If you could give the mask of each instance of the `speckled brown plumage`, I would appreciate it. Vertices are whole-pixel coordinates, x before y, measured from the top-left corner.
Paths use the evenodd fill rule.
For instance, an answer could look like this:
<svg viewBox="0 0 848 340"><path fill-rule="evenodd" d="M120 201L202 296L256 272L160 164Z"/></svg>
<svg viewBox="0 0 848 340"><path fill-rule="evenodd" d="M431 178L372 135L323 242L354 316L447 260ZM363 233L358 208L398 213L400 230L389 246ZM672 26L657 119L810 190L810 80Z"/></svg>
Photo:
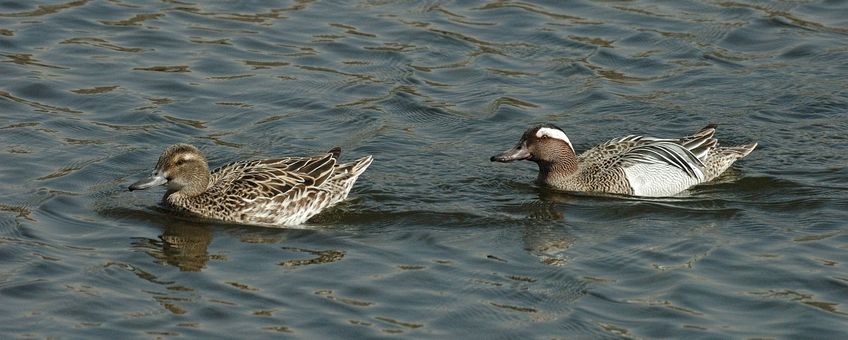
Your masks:
<svg viewBox="0 0 848 340"><path fill-rule="evenodd" d="M163 198L163 203L173 209L204 217L239 223L266 225L294 225L301 224L320 211L345 199L358 177L365 171L372 161L372 156L367 156L345 164L337 164L340 149L336 148L322 155L311 157L293 157L233 162L209 172L206 159L197 148L186 144L176 144L165 150L158 162L153 176L133 184L130 189L145 189L156 185L167 184L168 190Z"/></svg>

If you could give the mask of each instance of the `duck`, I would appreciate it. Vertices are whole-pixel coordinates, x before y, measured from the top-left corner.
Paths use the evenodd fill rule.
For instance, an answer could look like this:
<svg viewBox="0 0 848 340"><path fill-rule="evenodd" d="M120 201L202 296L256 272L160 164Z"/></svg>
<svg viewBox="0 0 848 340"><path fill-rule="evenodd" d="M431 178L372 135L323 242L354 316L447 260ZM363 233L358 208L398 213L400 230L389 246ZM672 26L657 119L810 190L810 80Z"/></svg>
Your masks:
<svg viewBox="0 0 848 340"><path fill-rule="evenodd" d="M162 199L162 204L171 210L201 217L235 223L271 226L281 226L300 225L323 210L345 200L357 179L373 161L371 154L348 163L338 163L341 148L336 147L323 154L309 157L291 157L238 161L227 164L210 171L206 157L198 148L189 144L175 144L166 148L159 158L151 176L129 185L129 191L142 190L158 186L166 186L167 190Z"/></svg>
<svg viewBox="0 0 848 340"><path fill-rule="evenodd" d="M550 123L533 126L527 129L513 148L491 157L491 161L504 163L522 160L535 162L539 169L536 184L562 191L613 194L648 197L663 197L676 195L696 185L711 181L724 172L737 160L748 155L757 147L757 143L723 147L719 147L715 138L716 124L710 124L691 135L680 138L665 139L635 135L630 135L613 139L593 147L578 155L563 129Z"/></svg>

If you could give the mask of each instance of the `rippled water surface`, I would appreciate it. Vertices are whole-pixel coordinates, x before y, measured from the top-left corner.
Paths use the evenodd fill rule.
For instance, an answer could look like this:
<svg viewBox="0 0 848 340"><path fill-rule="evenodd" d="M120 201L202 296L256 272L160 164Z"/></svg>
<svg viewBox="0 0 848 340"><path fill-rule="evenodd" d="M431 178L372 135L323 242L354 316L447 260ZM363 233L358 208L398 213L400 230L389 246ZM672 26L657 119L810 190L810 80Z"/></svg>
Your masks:
<svg viewBox="0 0 848 340"><path fill-rule="evenodd" d="M254 338L281 335L297 337L634 338L846 338L848 329L848 1L815 1L164 1L0 1L0 333L5 337L139 338L204 337ZM349 201L314 218L306 229L279 229L223 224L174 217L158 205L162 190L129 193L125 187L149 172L164 147L180 141L200 146L214 166L238 159L319 153L338 144L345 160L373 153L376 161L355 186ZM579 151L623 134L681 137L711 123L719 124L718 136L724 146L759 141L760 147L717 181L672 198L647 200L557 193L533 186L533 163L492 164L488 157L514 144L528 125L548 121L563 126Z"/></svg>

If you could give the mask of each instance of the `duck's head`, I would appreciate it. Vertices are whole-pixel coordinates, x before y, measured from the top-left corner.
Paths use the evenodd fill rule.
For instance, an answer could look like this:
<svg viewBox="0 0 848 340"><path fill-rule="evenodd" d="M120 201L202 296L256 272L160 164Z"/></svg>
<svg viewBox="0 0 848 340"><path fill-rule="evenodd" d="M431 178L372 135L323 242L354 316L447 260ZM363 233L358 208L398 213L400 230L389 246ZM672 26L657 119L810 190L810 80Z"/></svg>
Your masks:
<svg viewBox="0 0 848 340"><path fill-rule="evenodd" d="M160 157L151 176L130 185L129 190L141 190L161 185L167 185L169 193L178 192L187 196L192 196L205 192L209 179L209 172L206 158L196 147L186 144L176 144L167 148Z"/></svg>
<svg viewBox="0 0 848 340"><path fill-rule="evenodd" d="M525 131L518 143L512 148L502 153L491 157L490 160L494 162L510 162L518 160L528 160L540 163L554 163L563 162L572 159L575 155L573 147L569 139L562 129L552 124L544 124L542 125L534 126Z"/></svg>

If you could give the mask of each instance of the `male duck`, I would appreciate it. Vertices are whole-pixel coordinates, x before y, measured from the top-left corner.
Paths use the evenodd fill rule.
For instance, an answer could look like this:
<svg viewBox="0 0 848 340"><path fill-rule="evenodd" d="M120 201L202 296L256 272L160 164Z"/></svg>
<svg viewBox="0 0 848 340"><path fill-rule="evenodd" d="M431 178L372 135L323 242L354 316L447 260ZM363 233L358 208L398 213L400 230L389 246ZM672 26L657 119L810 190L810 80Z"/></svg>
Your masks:
<svg viewBox="0 0 848 340"><path fill-rule="evenodd" d="M140 190L167 184L167 191L163 198L163 203L173 209L204 217L239 223L266 225L294 225L301 224L320 211L345 199L357 179L373 161L370 155L345 164L337 164L341 149L336 147L322 155L311 157L292 157L234 162L218 168L210 172L205 157L196 147L186 144L176 144L167 148L160 157L152 176L141 180L131 185L128 190Z"/></svg>
<svg viewBox="0 0 848 340"><path fill-rule="evenodd" d="M695 185L710 181L725 171L738 159L746 156L756 147L757 143L728 147L717 147L717 140L713 138L716 125L710 125L689 136L677 139L663 139L631 135L611 140L592 148L578 156L563 130L551 123L529 128L517 144L511 149L490 158L492 162L511 162L517 160L529 160L537 163L540 168L536 183L566 191L597 192L655 197L675 195Z"/></svg>

